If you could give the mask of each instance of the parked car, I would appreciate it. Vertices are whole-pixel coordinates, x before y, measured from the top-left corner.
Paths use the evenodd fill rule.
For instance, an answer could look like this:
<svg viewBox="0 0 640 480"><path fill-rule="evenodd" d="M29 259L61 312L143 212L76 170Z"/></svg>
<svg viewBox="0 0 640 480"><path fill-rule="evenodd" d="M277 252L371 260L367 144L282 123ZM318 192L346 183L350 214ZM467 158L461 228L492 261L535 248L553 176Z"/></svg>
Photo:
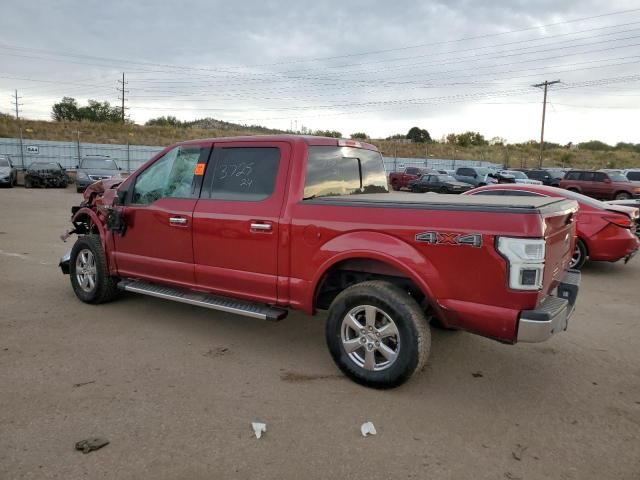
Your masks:
<svg viewBox="0 0 640 480"><path fill-rule="evenodd" d="M30 164L25 172L24 181L25 188L42 187L55 187L66 188L70 180L70 179L64 168L58 162L50 162L41 161Z"/></svg>
<svg viewBox="0 0 640 480"><path fill-rule="evenodd" d="M498 183L495 173L487 168L481 167L461 167L456 170L454 177L456 180L476 187L496 183Z"/></svg>
<svg viewBox="0 0 640 480"><path fill-rule="evenodd" d="M425 174L432 173L436 173L431 170L426 168L414 167L407 167L401 172L393 172L389 174L389 183L393 190L400 190L403 188L408 188L411 181L416 180Z"/></svg>
<svg viewBox="0 0 640 480"><path fill-rule="evenodd" d="M0 185L5 186L12 187L17 184L17 170L10 159L7 155L0 155Z"/></svg>
<svg viewBox="0 0 640 480"><path fill-rule="evenodd" d="M571 170L565 175L564 179L560 181L560 187L569 190L602 200L618 199L619 200L632 198L640 196L640 185L636 185L630 181L622 173L596 171L576 170Z"/></svg>
<svg viewBox="0 0 640 480"><path fill-rule="evenodd" d="M541 185L542 183L541 181L530 179L525 173L521 171L511 170L503 170L497 173L502 176L510 175L514 177L514 183L520 184L524 184ZM507 183L505 182L498 182L501 183Z"/></svg>
<svg viewBox="0 0 640 480"><path fill-rule="evenodd" d="M458 194L473 188L469 184L457 181L455 178L449 175L437 174L426 174L416 180L409 182L409 187L412 192L435 192L447 194Z"/></svg>
<svg viewBox="0 0 640 480"><path fill-rule="evenodd" d="M94 305L112 300L123 290L267 320L284 319L290 307L311 314L328 309L325 331L329 350L338 367L354 381L377 388L388 388L401 384L426 363L430 346L429 317L449 328L463 329L507 343L543 341L565 329L579 290L579 272L567 271L572 254L577 202L562 199L529 197L510 203L494 198L389 193L382 157L375 146L351 140L305 136L275 135L189 141L166 148L126 179L99 181L86 189L83 204L72 208L73 233L79 235L74 245L59 263L79 300Z"/></svg>
<svg viewBox="0 0 640 480"><path fill-rule="evenodd" d="M81 163L77 166L76 179L76 189L78 193L83 192L86 187L97 181L110 179L115 176L120 176L120 170L122 170L112 158L101 156L90 156L82 159Z"/></svg>
<svg viewBox="0 0 640 480"><path fill-rule="evenodd" d="M623 171L623 173L626 177L629 180L633 182L640 182L640 169L628 169Z"/></svg>
<svg viewBox="0 0 640 480"><path fill-rule="evenodd" d="M558 187L560 182L566 173L562 170L558 169L541 169L537 170L533 169L515 169L525 173L529 179L537 180L541 182L545 185L551 186Z"/></svg>
<svg viewBox="0 0 640 480"><path fill-rule="evenodd" d="M623 259L627 262L635 255L640 245L638 238L639 209L630 207L611 205L575 192L554 187L529 185L494 185L471 190L465 195L493 195L514 197L531 196L559 197L578 201L580 208L577 215L577 239L571 267L580 269L588 259L592 261L604 261L613 262Z"/></svg>
<svg viewBox="0 0 640 480"><path fill-rule="evenodd" d="M635 199L619 200L613 200L605 202L606 204L614 206L620 206L627 207L636 208L640 210L640 197ZM640 237L640 217L636 221L636 236Z"/></svg>

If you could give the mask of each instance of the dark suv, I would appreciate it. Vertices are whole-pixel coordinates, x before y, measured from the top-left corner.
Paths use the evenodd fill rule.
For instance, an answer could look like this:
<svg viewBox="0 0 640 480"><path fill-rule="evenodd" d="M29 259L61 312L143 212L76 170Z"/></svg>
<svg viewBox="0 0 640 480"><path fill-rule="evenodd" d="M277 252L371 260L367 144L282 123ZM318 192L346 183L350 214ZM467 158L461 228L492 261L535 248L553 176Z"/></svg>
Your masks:
<svg viewBox="0 0 640 480"><path fill-rule="evenodd" d="M578 192L596 198L606 200L616 199L620 200L640 197L640 187L631 182L622 173L597 171L585 171L573 170L568 172L560 182L559 187Z"/></svg>
<svg viewBox="0 0 640 480"><path fill-rule="evenodd" d="M515 169L526 173L527 177L531 179L541 181L544 185L558 187L561 181L564 177L565 172L561 170L551 169Z"/></svg>

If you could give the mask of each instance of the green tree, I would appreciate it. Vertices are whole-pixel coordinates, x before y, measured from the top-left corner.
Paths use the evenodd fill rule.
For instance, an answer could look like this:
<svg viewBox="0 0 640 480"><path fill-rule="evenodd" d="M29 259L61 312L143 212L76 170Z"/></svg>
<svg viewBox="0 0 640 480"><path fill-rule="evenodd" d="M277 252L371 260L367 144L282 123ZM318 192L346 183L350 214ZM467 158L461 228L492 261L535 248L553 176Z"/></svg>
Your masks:
<svg viewBox="0 0 640 480"><path fill-rule="evenodd" d="M183 126L183 123L174 116L160 116L162 117L153 118L149 120L144 124L147 126L169 126L176 127Z"/></svg>
<svg viewBox="0 0 640 480"><path fill-rule="evenodd" d="M429 133L426 129L421 129L416 126L410 129L406 135L406 138L411 140L414 143L430 143L432 140Z"/></svg>
<svg viewBox="0 0 640 480"><path fill-rule="evenodd" d="M79 108L77 102L74 98L70 97L63 97L61 101L53 105L52 110L52 116L53 120L58 121L73 121L79 119L78 114Z"/></svg>
<svg viewBox="0 0 640 480"><path fill-rule="evenodd" d="M353 139L367 140L369 138L367 134L363 132L357 132L350 135L350 138Z"/></svg>
<svg viewBox="0 0 640 480"><path fill-rule="evenodd" d="M92 99L88 100L88 105L79 107L76 100L70 97L63 97L62 101L53 105L52 110L52 116L55 121L70 121L72 120L98 122L117 122L122 120L122 111L121 107L111 106L109 102L100 102Z"/></svg>
<svg viewBox="0 0 640 480"><path fill-rule="evenodd" d="M313 134L313 135L318 136L330 137L335 138L342 138L342 133L338 131L326 130L316 130Z"/></svg>
<svg viewBox="0 0 640 480"><path fill-rule="evenodd" d="M607 151L612 150L613 147L601 141L597 140L591 140L591 141L579 143L577 148L582 149L596 151Z"/></svg>

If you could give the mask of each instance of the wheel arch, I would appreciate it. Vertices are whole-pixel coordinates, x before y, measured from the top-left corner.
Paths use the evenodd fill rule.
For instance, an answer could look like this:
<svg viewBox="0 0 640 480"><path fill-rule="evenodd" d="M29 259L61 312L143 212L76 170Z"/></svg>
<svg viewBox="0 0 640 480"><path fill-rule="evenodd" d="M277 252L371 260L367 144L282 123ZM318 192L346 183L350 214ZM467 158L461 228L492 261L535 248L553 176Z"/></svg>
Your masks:
<svg viewBox="0 0 640 480"><path fill-rule="evenodd" d="M333 254L321 263L312 281L310 304L313 312L324 307L343 289L354 284L375 279L382 279L403 285L415 295L420 295L424 298L434 299L433 288L425 279L425 275L437 279L437 273L434 266L412 246L401 240L389 235L370 232L358 232L337 237L324 246L320 251L333 250ZM357 242L359 249L340 250L340 245L346 241L350 243ZM327 292L331 287L335 287L335 292ZM393 250L394 256L387 253Z"/></svg>

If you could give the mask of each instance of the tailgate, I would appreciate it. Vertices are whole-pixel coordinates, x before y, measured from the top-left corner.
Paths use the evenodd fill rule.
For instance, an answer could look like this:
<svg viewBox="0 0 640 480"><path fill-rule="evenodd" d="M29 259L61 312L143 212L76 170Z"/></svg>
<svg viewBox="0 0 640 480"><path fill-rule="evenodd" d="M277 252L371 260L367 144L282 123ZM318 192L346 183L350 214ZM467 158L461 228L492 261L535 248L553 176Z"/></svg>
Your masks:
<svg viewBox="0 0 640 480"><path fill-rule="evenodd" d="M563 277L565 272L569 267L575 246L576 228L576 215L578 208L576 201L564 201L556 203L557 208L552 211L548 211L543 213L546 246L545 255L545 268L544 272L542 293L547 294L552 291Z"/></svg>

